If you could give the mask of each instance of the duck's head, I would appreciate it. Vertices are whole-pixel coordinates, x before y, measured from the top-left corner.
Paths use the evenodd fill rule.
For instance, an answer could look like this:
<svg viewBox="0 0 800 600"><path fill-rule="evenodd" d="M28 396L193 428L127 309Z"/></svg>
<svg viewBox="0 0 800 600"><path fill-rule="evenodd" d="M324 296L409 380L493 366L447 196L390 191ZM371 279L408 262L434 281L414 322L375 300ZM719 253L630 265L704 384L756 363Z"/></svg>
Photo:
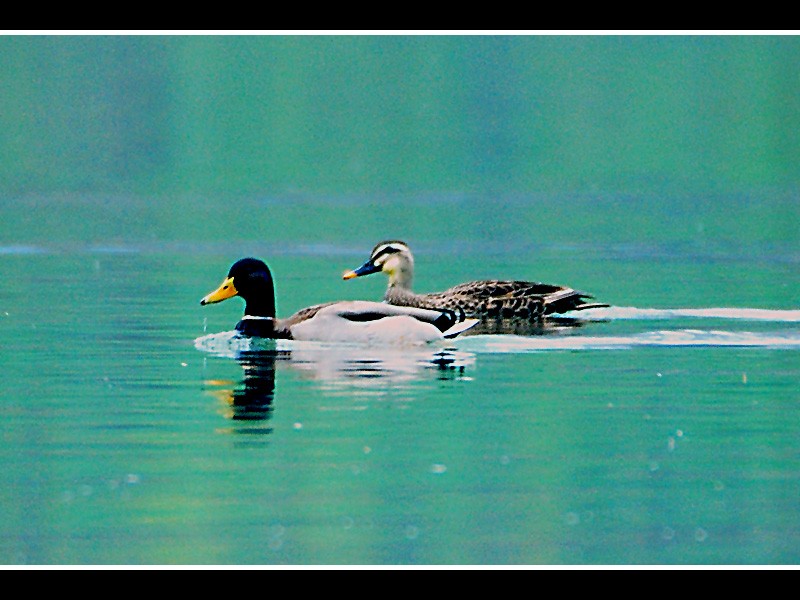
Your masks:
<svg viewBox="0 0 800 600"><path fill-rule="evenodd" d="M375 246L368 261L358 268L347 272L342 276L345 280L381 271L389 275L389 285L410 289L412 284L414 264L413 256L406 243L399 241L384 241Z"/></svg>
<svg viewBox="0 0 800 600"><path fill-rule="evenodd" d="M241 296L246 301L245 316L269 317L274 318L275 314L274 283L269 269L263 261L253 258L243 258L232 265L226 278L218 288L201 299L200 304L204 305L216 303L235 296Z"/></svg>

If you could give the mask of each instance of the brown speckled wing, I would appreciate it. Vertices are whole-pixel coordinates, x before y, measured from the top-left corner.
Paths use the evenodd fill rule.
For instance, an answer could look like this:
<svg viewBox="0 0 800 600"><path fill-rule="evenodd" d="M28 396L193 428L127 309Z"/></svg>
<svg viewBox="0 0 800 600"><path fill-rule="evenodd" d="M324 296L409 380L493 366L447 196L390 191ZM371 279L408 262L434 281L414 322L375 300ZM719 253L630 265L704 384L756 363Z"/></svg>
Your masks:
<svg viewBox="0 0 800 600"><path fill-rule="evenodd" d="M384 300L392 304L437 309L463 310L468 318L490 319L519 319L536 320L547 314L566 312L599 305L585 303L583 299L592 297L568 288L535 282L512 280L483 280L461 284L439 293L423 294L415 294L407 290L389 287Z"/></svg>

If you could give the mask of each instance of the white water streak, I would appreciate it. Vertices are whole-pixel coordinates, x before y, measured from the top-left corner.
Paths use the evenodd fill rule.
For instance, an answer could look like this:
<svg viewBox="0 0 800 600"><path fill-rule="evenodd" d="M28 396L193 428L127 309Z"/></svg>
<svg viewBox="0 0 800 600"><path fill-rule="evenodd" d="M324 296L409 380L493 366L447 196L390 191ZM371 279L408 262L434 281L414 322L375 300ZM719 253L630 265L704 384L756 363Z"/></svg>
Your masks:
<svg viewBox="0 0 800 600"><path fill-rule="evenodd" d="M747 308L678 308L656 309L614 306L572 313L570 317L590 321L665 320L685 318L736 321L730 330L722 330L718 327L703 329L699 328L663 329L615 336L583 335L527 337L515 336L478 336L456 340L459 349L479 353L506 353L561 350L625 349L639 347L747 347L793 349L800 349L800 331L787 324L800 323L800 310L778 310ZM774 323L781 330L771 332L738 330L753 322Z"/></svg>
<svg viewBox="0 0 800 600"><path fill-rule="evenodd" d="M639 347L745 347L800 350L800 330L788 324L800 322L800 310L776 310L745 308L649 309L631 307L611 307L582 311L569 316L589 321L656 320L661 321L680 318L689 318L736 321L741 325L725 323L733 326L724 330L718 327L700 328L661 329L621 335L588 335L589 328L594 333L602 330L602 322L586 328L588 334L534 336L494 335L463 336L446 342L454 351L473 354L494 353L522 353L526 352L624 349ZM276 344L278 350L291 350L342 351L348 345L324 344L309 342L251 340L237 336L235 331L199 337L195 342L197 349L221 356L233 356L264 343ZM748 322L775 323L779 330L754 332L745 330Z"/></svg>
<svg viewBox="0 0 800 600"><path fill-rule="evenodd" d="M629 349L635 347L751 347L793 349L800 349L800 332L788 333L763 333L684 329L673 331L657 331L621 336L582 336L578 335L561 337L551 336L532 337L510 336L477 336L456 340L458 350L479 353L514 353L544 351Z"/></svg>
<svg viewBox="0 0 800 600"><path fill-rule="evenodd" d="M570 314L573 318L595 320L659 320L677 318L702 318L725 319L748 321L785 322L783 323L800 322L800 310L777 310L750 308L700 308L696 309L680 308L653 309L632 307L612 306L614 307L590 309Z"/></svg>

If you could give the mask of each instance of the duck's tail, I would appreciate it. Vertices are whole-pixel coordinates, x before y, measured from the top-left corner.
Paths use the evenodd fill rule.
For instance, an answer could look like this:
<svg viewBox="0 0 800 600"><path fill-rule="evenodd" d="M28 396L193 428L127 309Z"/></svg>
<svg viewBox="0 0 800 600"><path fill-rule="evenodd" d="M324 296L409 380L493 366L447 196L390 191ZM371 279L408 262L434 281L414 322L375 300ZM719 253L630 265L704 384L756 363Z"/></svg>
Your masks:
<svg viewBox="0 0 800 600"><path fill-rule="evenodd" d="M464 310L460 306L455 310L447 309L441 310L441 316L435 320L433 324L441 331L444 338L450 339L471 328L479 323L479 319L470 318L466 318Z"/></svg>
<svg viewBox="0 0 800 600"><path fill-rule="evenodd" d="M472 328L477 325L480 321L476 319L469 318L459 322L442 332L443 337L447 339L453 338L467 330Z"/></svg>
<svg viewBox="0 0 800 600"><path fill-rule="evenodd" d="M586 302L587 298L592 300L593 296L568 288L547 295L544 300L545 310L545 315L556 313L563 313L588 309L593 308L609 307L609 305L604 303Z"/></svg>

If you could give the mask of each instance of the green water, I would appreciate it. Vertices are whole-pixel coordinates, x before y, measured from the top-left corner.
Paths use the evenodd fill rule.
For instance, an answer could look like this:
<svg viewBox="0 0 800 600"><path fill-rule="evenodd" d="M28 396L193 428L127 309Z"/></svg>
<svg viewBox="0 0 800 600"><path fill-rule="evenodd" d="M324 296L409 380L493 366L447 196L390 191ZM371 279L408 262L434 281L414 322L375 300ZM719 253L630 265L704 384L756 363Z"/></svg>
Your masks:
<svg viewBox="0 0 800 600"><path fill-rule="evenodd" d="M798 196L798 42L796 37L206 37L22 37L0 37L0 357L0 563L16 565L114 564L577 565L797 564L800 559L800 386L800 220ZM535 337L462 337L439 349L389 349L267 344L245 352L228 335L243 310L237 299L201 308L199 299L219 284L233 261L248 254L267 260L275 275L279 316L328 299L381 299L386 281L379 275L344 282L340 274L363 263L375 242L403 238L416 253L416 289L429 292L475 278L524 278L574 286L613 306L559 335Z"/></svg>
<svg viewBox="0 0 800 600"><path fill-rule="evenodd" d="M2 324L4 364L2 419L2 562L17 564L197 563L256 564L784 564L798 561L798 393L798 323L713 318L617 319L589 323L566 336L572 347L508 345L498 350L479 338L456 339L453 363L438 366L423 352L296 347L239 359L194 348L194 338L231 329L243 308L235 301L201 308L197 300L227 272L227 254L144 250L123 253L94 251L6 255L1 259L11 288L4 297ZM314 298L357 297L361 281L342 282L337 275L362 257L342 250L339 257L288 252L272 261L282 314ZM746 346L720 344L641 346L634 340L642 332L727 331ZM599 249L594 259L625 269L650 270L648 262L606 258ZM447 272L450 254L420 260L420 267ZM753 333L790 341L790 345L746 345ZM582 252L558 253L564 271L583 263ZM603 289L604 276L573 275L589 289ZM622 338L633 345L595 347L595 340ZM483 260L462 258L461 267L481 270ZM768 272L777 281L789 273L774 265ZM715 296L697 295L695 306L706 306ZM698 288L709 269L697 270Z"/></svg>

